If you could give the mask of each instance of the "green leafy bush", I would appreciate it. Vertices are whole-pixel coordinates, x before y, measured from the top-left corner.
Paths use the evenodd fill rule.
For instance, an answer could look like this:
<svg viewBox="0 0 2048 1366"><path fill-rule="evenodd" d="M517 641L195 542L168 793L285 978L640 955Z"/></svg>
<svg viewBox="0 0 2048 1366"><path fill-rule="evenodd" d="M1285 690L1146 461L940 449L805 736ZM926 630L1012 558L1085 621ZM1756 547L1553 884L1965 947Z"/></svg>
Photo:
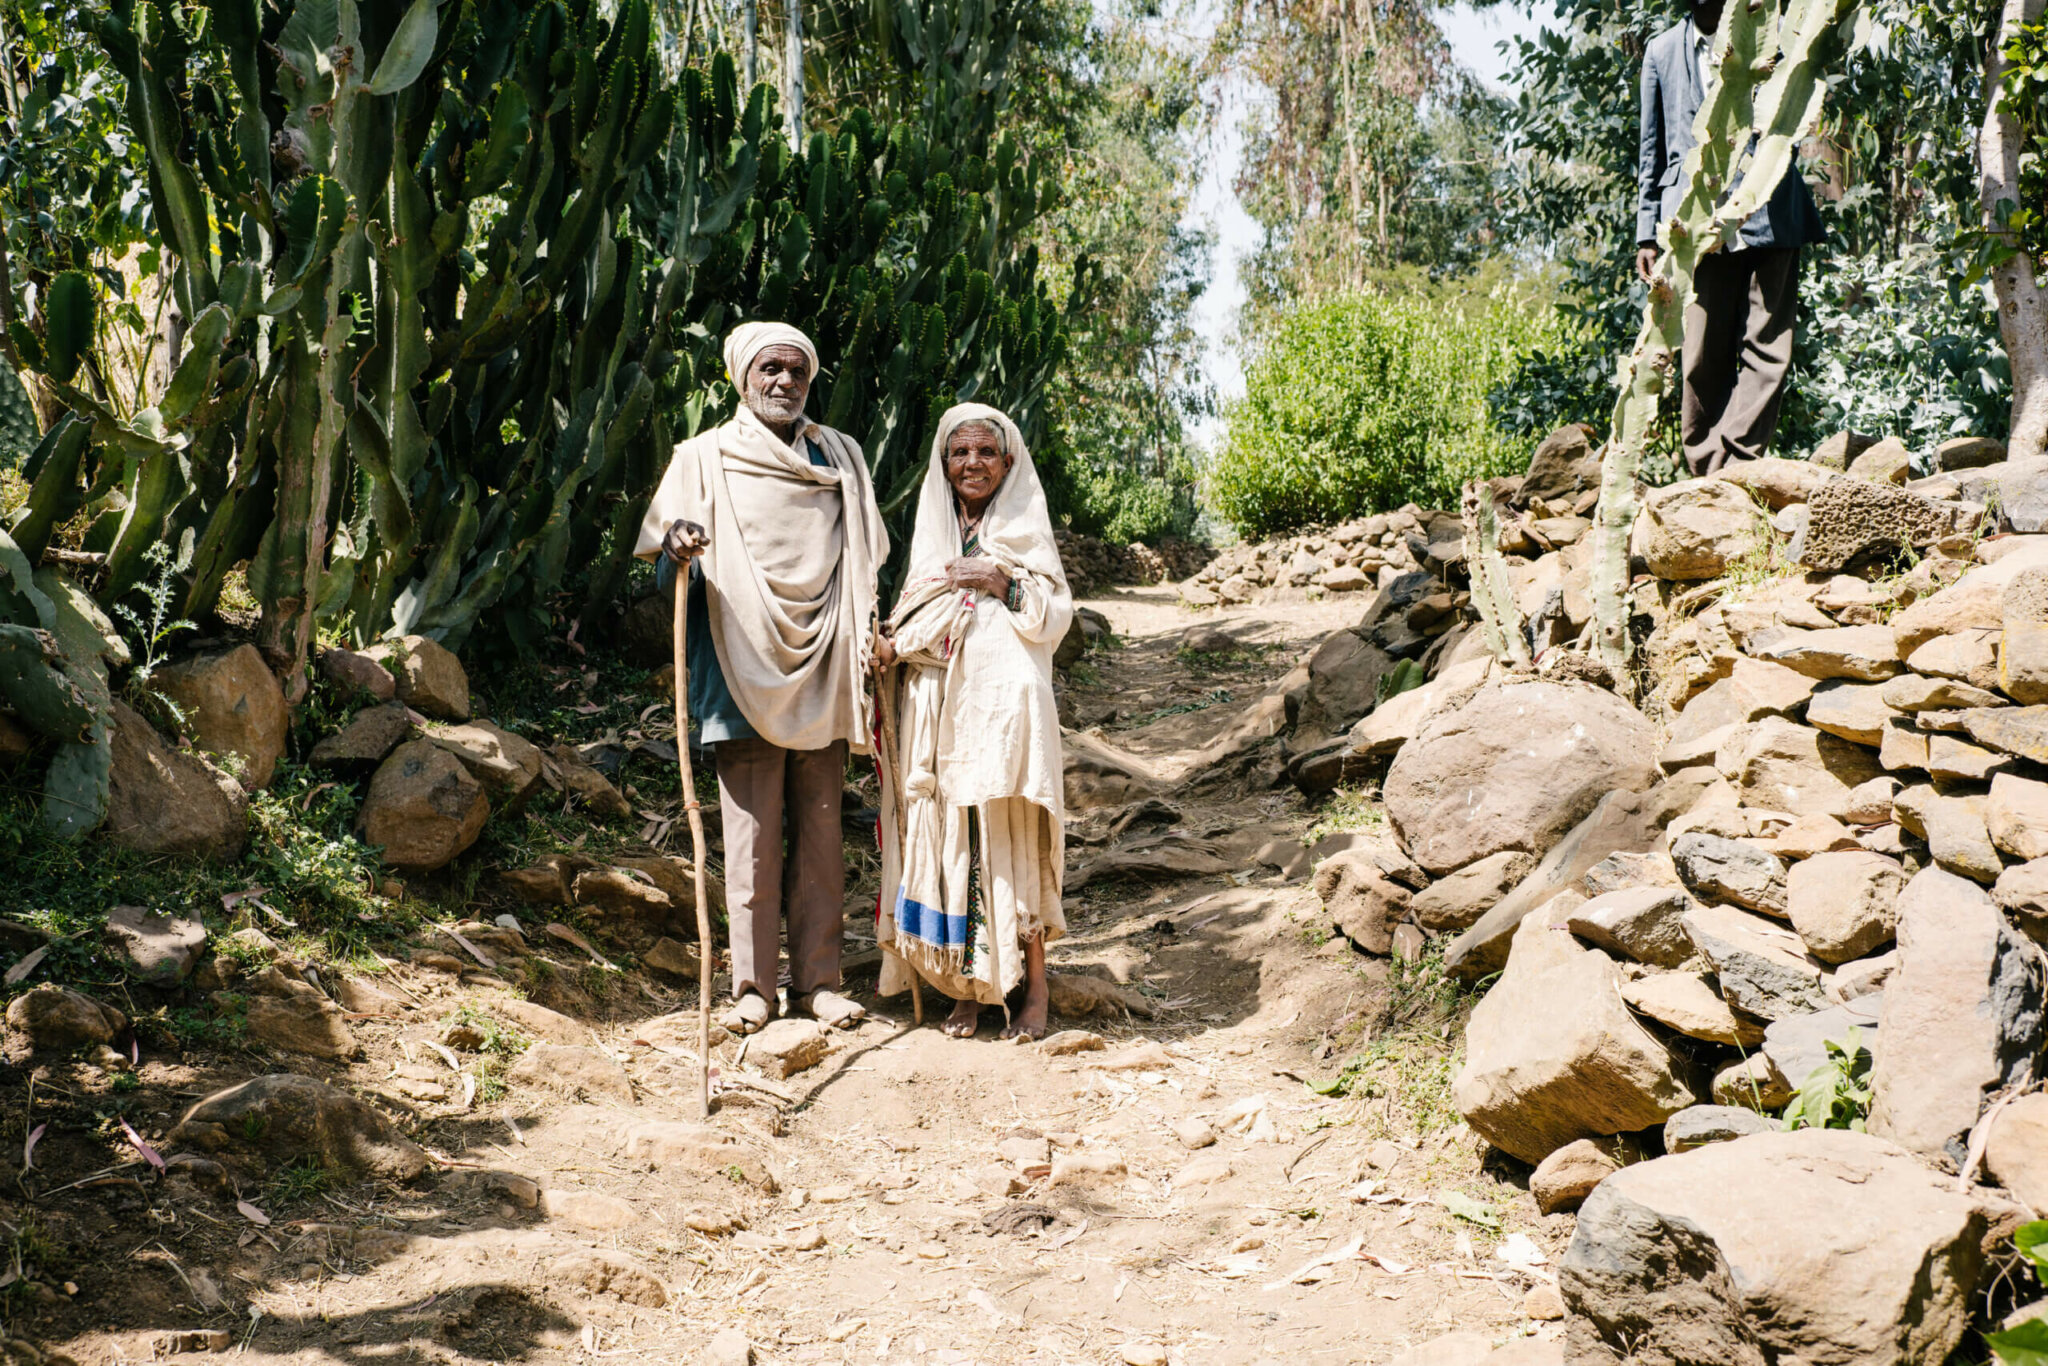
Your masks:
<svg viewBox="0 0 2048 1366"><path fill-rule="evenodd" d="M1529 440L1502 434L1488 419L1485 397L1548 332L1549 318L1500 293L1480 304L1446 305L1422 297L1351 294L1297 307L1283 316L1248 368L1246 398L1229 408L1227 437L1205 476L1208 502L1246 537L1273 535L1309 523L1332 521L1413 502L1432 507L1454 507L1464 481L1516 471L1528 458Z"/></svg>

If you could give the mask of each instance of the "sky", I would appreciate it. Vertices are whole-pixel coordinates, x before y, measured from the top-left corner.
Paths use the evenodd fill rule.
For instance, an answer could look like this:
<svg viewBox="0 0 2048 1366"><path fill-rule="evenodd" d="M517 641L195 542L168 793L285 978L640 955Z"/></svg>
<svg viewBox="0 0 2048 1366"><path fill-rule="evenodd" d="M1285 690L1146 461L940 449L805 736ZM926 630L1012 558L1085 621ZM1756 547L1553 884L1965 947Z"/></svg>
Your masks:
<svg viewBox="0 0 2048 1366"><path fill-rule="evenodd" d="M1246 104L1243 91L1224 91L1225 116L1210 156L1206 174L1190 205L1189 221L1207 227L1216 237L1210 287L1196 307L1196 327L1208 341L1203 368L1219 399L1226 402L1243 394L1243 374L1230 339L1245 293L1237 274L1237 263L1256 245L1257 229L1238 201L1233 188L1242 146L1240 127ZM1512 37L1533 35L1554 12L1547 0L1507 0L1483 9L1461 2L1438 14L1455 60L1505 90L1508 60L1498 47ZM1212 421L1197 436L1205 443L1214 436L1218 424Z"/></svg>

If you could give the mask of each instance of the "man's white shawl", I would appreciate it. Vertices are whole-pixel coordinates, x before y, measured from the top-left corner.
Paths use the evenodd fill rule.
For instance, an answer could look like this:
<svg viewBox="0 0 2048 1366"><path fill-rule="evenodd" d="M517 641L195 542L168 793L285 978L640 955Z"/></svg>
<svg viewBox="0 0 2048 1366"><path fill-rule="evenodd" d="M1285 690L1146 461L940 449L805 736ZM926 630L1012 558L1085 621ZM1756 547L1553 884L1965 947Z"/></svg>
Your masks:
<svg viewBox="0 0 2048 1366"><path fill-rule="evenodd" d="M887 995L907 987L906 961L955 996L971 995L993 1005L1021 976L1020 937L1044 928L1050 940L1063 930L1058 903L1063 861L1063 770L1060 729L1052 686L1053 652L1072 621L1072 596L1057 552L1043 488L1020 432L1004 413L984 405L962 404L948 410L939 423L917 509L907 581L892 621L902 666L900 734L894 755L901 781L885 783L883 883L878 938L897 951L885 960L880 988ZM978 555L997 561L1019 585L1018 609L980 592L945 587L945 565L962 553L962 537L944 462L946 442L956 428L974 421L993 427L1014 463L981 520ZM971 971L962 972L962 953L939 951L933 939L898 932L896 912L910 903L958 923L965 914L967 875L964 811L980 809L982 921L974 927ZM1043 810L1044 821L1021 821L996 805L1017 798ZM1033 848L1011 848L1008 831L1028 829Z"/></svg>
<svg viewBox="0 0 2048 1366"><path fill-rule="evenodd" d="M743 403L733 421L678 444L642 522L635 553L646 558L659 553L666 527L679 518L705 527L710 542L702 559L712 639L729 691L760 737L789 750L816 750L845 739L855 753L869 753L869 673L872 630L878 616L877 574L890 546L862 453L851 437L809 421L801 431L830 461L821 467L780 439ZM781 325L745 324L726 343L726 358L737 385L759 350L777 344L796 345L815 360L815 349L803 334Z"/></svg>

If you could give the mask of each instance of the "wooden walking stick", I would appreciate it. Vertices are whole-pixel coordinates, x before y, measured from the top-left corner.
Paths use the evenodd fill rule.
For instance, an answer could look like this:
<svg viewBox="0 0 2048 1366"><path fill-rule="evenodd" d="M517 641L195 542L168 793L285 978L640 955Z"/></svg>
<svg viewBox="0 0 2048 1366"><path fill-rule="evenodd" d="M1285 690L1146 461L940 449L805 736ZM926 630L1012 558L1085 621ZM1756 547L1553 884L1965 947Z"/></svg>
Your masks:
<svg viewBox="0 0 2048 1366"><path fill-rule="evenodd" d="M686 662L688 573L688 561L678 566L675 582L673 623L675 712L680 775L693 846L693 884L700 952L700 994L698 1028L700 1117L710 1117L710 1022L714 952L706 887L706 852L701 807L695 791L688 721L688 671Z"/></svg>

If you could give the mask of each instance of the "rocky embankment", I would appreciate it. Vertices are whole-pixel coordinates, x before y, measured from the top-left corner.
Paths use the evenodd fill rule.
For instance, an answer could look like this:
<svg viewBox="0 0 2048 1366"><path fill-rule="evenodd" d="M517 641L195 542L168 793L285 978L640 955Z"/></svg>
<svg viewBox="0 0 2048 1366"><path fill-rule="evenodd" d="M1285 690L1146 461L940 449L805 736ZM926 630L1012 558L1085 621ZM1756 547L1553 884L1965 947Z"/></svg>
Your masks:
<svg viewBox="0 0 2048 1366"><path fill-rule="evenodd" d="M1455 1099L1473 1130L1524 1164L1541 1208L1580 1211L1561 1274L1569 1360L1595 1362L1940 1361L2013 1299L2009 1236L2020 1221L2048 1212L2048 1096L2034 1090L2048 1046L2048 496L2048 462L2008 463L1994 441L1947 442L1919 479L1903 446L1838 436L1807 460L1765 459L1647 493L1631 542L1635 622L1650 665L1636 706L1566 648L1589 629L1588 541L1508 480L1503 541L1536 668L1512 673L1488 655L1458 587L1466 547L1454 518L1410 510L1297 543L1293 556L1341 546L1378 584L1361 625L1329 639L1290 682L1291 774L1306 789L1378 778L1388 830L1324 848L1315 883L1335 927L1366 953L1441 953L1450 972L1487 990L1470 1019ZM1218 596L1252 592L1285 561L1262 547L1216 566ZM1583 482L1593 454L1569 428L1538 459L1576 449Z"/></svg>

